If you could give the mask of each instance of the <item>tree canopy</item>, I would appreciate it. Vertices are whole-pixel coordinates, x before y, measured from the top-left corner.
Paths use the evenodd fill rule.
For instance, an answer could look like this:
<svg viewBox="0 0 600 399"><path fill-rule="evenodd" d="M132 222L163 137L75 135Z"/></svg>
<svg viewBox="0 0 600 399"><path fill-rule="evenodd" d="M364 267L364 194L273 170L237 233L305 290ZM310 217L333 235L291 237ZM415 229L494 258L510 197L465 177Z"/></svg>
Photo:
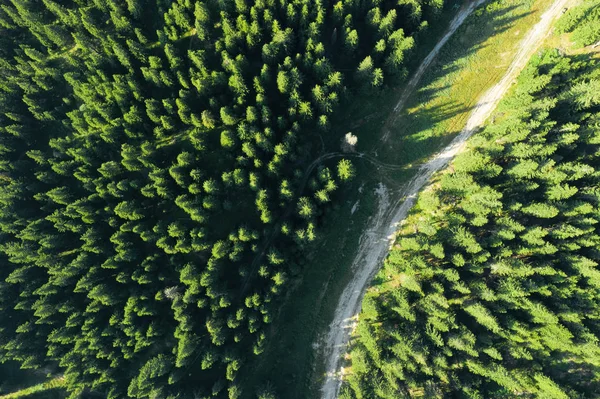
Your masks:
<svg viewBox="0 0 600 399"><path fill-rule="evenodd" d="M571 39L577 47L583 47L591 45L600 45L600 0L588 0L568 10L564 16L557 23L556 28L559 33L565 33L572 32Z"/></svg>
<svg viewBox="0 0 600 399"><path fill-rule="evenodd" d="M534 57L521 75L515 88L497 109L495 121L470 139L468 150L456 158L451 168L439 175L428 189L421 193L416 207L400 230L394 247L364 300L355 338L352 345L350 374L341 398L546 398L595 398L600 388L600 338L599 206L600 102L594 89L600 80L599 59L588 56L564 56L552 49Z"/></svg>
<svg viewBox="0 0 600 399"><path fill-rule="evenodd" d="M89 390L114 398L236 398L255 389L241 386L235 377L247 358L263 351L266 340L265 328L273 319L287 287L302 272L303 249L315 239L322 214L336 198L336 189L355 174L349 161L308 168L318 156L320 136L330 134L330 121L340 103L354 94L368 92L403 78L416 37L441 10L442 1L350 0L206 0L146 1L136 0L6 0L0 6L0 310L0 361L15 360L27 368L40 368L64 375L72 399Z"/></svg>

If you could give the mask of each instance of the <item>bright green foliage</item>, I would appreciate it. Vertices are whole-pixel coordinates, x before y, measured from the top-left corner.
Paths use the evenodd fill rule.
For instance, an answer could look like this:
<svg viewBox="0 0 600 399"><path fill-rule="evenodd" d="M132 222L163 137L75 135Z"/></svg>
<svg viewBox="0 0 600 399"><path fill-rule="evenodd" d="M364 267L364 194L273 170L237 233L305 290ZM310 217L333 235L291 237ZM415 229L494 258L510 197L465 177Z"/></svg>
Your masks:
<svg viewBox="0 0 600 399"><path fill-rule="evenodd" d="M455 160L452 171L445 171L436 185L422 194L376 280L376 284L365 299L351 355L351 373L343 390L343 398L596 398L600 389L600 270L600 223L600 102L585 99L596 94L582 88L584 84L593 87L600 81L600 64L596 58L560 56L557 51L548 51L534 58L520 77L514 93L498 107L499 120L471 139L469 149Z"/></svg>
<svg viewBox="0 0 600 399"><path fill-rule="evenodd" d="M557 32L561 33L572 32L571 39L578 47L583 47L600 43L600 0L585 0L579 6L569 9L562 18L558 21L556 26Z"/></svg>
<svg viewBox="0 0 600 399"><path fill-rule="evenodd" d="M339 161L337 168L338 173L338 177L339 177L341 181L351 180L353 176L354 178L355 172L354 167L350 161L346 159L342 159L344 160Z"/></svg>
<svg viewBox="0 0 600 399"><path fill-rule="evenodd" d="M268 342L265 326L276 316L283 296L300 274L304 247L315 240L321 217L339 199L335 189L352 175L352 167L345 160L338 176L323 165L308 168L319 155L319 136L325 137L336 109L362 86L377 87L404 76L415 34L443 7L441 1L415 0L408 6L395 0L336 1L322 0L155 0L3 0L0 5L0 339L0 361L14 359L27 368L40 368L64 376L65 385L75 398L79 392L94 391L107 398L232 398L252 394L255 387L242 387L237 376L249 357L263 352Z"/></svg>

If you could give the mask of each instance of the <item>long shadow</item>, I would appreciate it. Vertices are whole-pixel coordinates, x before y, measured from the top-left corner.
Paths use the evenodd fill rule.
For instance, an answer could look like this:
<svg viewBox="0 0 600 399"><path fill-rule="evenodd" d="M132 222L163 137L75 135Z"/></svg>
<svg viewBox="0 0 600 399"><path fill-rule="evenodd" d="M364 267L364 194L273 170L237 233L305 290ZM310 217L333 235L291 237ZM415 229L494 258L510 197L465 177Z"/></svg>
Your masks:
<svg viewBox="0 0 600 399"><path fill-rule="evenodd" d="M19 364L14 361L9 361L0 364L0 396L7 394L11 392L44 382L47 379L44 373L26 369L21 369Z"/></svg>
<svg viewBox="0 0 600 399"><path fill-rule="evenodd" d="M436 131L436 126L460 114L469 112L472 108L446 102L440 105L419 109L411 114L407 111L422 104L426 104L438 97L448 88L447 77L461 68L461 64L465 63L475 53L487 47L486 41L491 37L502 33L509 29L516 21L531 14L531 10L513 15L518 6L513 6L503 9L489 12L481 11L487 7L482 5L471 17L476 19L460 27L456 33L441 50L436 62L432 63L430 72L426 74L418 90L401 113L387 121L383 128L392 131L394 139L389 141L386 148L382 148L381 155L389 161L402 165L412 164L423 159L432 154L443 145L448 143L459 131Z"/></svg>
<svg viewBox="0 0 600 399"><path fill-rule="evenodd" d="M419 90L412 94L410 101L405 105L405 110L399 113L394 113L398 92L391 88L377 94L367 96L364 101L347 104L348 112L340 112L332 125L341 127L325 138L326 146L335 149L339 144L339 137L343 135L342 131L352 131L358 135L363 151L373 148L378 149L378 141L381 131L369 125L375 120L375 126L381 125L382 129L395 131L394 141L403 141L402 133L398 134L395 122L401 119L406 119L406 110L421 104L427 103L449 87L445 82L447 77L461 68L461 64L469 59L474 53L486 47L485 42L491 37L502 33L509 29L514 22L531 14L531 10L512 15L519 6L515 5L499 10L485 11L487 6L483 5L473 13L469 22L460 27L440 51L419 84ZM370 114L363 115L365 104L376 104L375 108ZM414 159L401 159L394 153L394 162L401 162L412 163ZM453 118L455 114L447 113L446 118ZM436 122L441 122L445 119L436 117ZM413 70L419 66L415 63ZM362 115L357 119L356 114ZM417 127L421 125L417 120ZM352 125L349 121L355 121Z"/></svg>
<svg viewBox="0 0 600 399"><path fill-rule="evenodd" d="M435 89L429 87L433 84L440 81L444 81L446 76L457 71L461 61L466 60L472 55L482 49L488 46L484 43L491 37L503 33L511 27L513 23L531 14L532 11L522 12L517 15L509 15L519 6L512 6L505 9L492 11L489 17L491 22L478 24L477 21L461 26L443 49L441 49L436 61L430 68L430 72L425 75L420 85L423 88L419 90L417 95L411 103L422 103L430 101L435 95ZM476 10L473 17L478 18L483 18L483 14ZM467 36L470 40L466 42L462 39Z"/></svg>
<svg viewBox="0 0 600 399"><path fill-rule="evenodd" d="M512 6L505 9L492 11L487 18L491 18L491 22L478 24L477 21L461 26L455 34L441 50L437 57L437 61L432 64L429 72L424 77L420 85L421 87L409 105L428 102L436 96L438 89L430 87L437 82L443 82L446 77L460 69L460 65L461 61L465 61L473 54L488 46L484 43L491 37L503 33L511 27L513 23L531 14L531 11L523 12L516 15L508 15L518 8L517 6ZM476 10L473 17L478 18L483 18L484 14ZM470 41L464 41L463 37L468 37Z"/></svg>
<svg viewBox="0 0 600 399"><path fill-rule="evenodd" d="M257 388L266 383L275 389L283 399L305 399L311 397L306 389L320 370L314 368L318 350L312 346L317 340L317 336L329 323L339 296L348 277L347 265L352 261L354 244L349 243L357 238L356 232L348 229L359 231L365 225L369 215L368 203L376 200L366 189L361 196L361 206L350 222L348 205L327 214L322 231L324 239L312 252L303 272L303 280L290 292L279 314L274 320L268 334L269 345L261 356L249 360L242 381L254 384ZM443 84L435 85L459 68L461 62L486 46L485 42L492 36L507 31L515 21L531 13L523 12L513 15L518 6L512 6L503 10L481 11L485 5L477 10L454 35L440 52L419 86L423 87L407 105L406 110L419 103L428 102L448 86ZM378 141L399 96L400 89L389 87L382 91L342 104L342 109L331 121L332 130L324 138L324 152L339 151L339 139L348 131L352 131L359 136L359 151L366 151ZM395 164L407 165L433 153L440 144L454 136L458 132L448 132L442 137L429 137L422 134L428 127L452 118L470 109L454 102L448 101L427 110L410 115L412 123L420 127L400 138L394 136L393 141L398 140L401 149L392 159ZM374 167L366 162L357 162L358 174L367 177ZM344 190L350 202L355 201L361 182L355 182L351 189ZM405 173L398 172L399 179L405 180ZM246 392L243 398L252 397L252 392ZM413 63L412 72L419 64Z"/></svg>
<svg viewBox="0 0 600 399"><path fill-rule="evenodd" d="M476 18L478 19L460 27L454 35L440 51L437 57L437 61L432 64L430 68L430 72L424 76L420 86L426 87L435 82L441 80L458 69L458 63L462 60L468 59L473 54L488 46L484 43L491 37L502 33L509 29L515 22L531 14L531 11L522 12L516 15L509 15L520 7L516 5L500 10L494 10L490 12L483 11L487 6L483 5L469 18ZM418 96L418 102L427 101L429 98ZM478 23L480 19L484 19L483 23Z"/></svg>

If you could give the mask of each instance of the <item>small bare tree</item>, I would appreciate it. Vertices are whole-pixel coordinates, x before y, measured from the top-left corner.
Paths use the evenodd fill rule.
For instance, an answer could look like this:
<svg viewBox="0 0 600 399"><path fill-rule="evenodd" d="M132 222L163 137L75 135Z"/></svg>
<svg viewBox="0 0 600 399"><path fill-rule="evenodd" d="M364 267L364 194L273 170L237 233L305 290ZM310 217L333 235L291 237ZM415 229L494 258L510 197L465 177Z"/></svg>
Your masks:
<svg viewBox="0 0 600 399"><path fill-rule="evenodd" d="M348 132L342 139L341 148L342 152L348 153L353 152L355 152L355 147L357 143L358 139L356 135L355 135L350 132Z"/></svg>
<svg viewBox="0 0 600 399"><path fill-rule="evenodd" d="M173 286L165 288L163 292L165 297L172 301L178 296L180 295L178 286Z"/></svg>

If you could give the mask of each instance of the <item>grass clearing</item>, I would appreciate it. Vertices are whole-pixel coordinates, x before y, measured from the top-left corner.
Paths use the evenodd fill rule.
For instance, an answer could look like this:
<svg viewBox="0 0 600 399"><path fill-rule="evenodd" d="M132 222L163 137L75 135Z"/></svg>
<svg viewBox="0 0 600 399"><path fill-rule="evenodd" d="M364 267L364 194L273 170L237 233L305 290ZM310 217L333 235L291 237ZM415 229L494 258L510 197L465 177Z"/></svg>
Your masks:
<svg viewBox="0 0 600 399"><path fill-rule="evenodd" d="M338 151L339 139L350 130L359 137L358 150L376 154L379 161L405 168L374 167L367 159L356 160L357 176L352 187L345 191L345 201L325 217L319 243L312 252L303 272L303 279L293 291L271 329L269 345L264 354L246 369L253 372L242 376L244 385L258 387L267 383L276 390L280 398L293 399L317 398L324 369L320 363L318 342L321 334L325 334L340 295L351 275L348 265L352 263L359 240L376 205L375 187L381 182L391 189L398 189L414 175L413 165L418 165L452 139L463 128L474 102L505 73L522 38L552 1L548 0L524 1L509 0L492 2L479 8L452 37L428 71L408 103L407 109L396 118L388 119L401 93L401 88L388 90L376 96L362 97L346 107L336 122L336 133L326 145L326 150ZM414 59L422 60L441 35L452 15L430 32L429 43L421 46L422 52ZM378 141L384 128L392 130L389 140L384 146Z"/></svg>
<svg viewBox="0 0 600 399"><path fill-rule="evenodd" d="M396 118L388 121L389 127L395 139L388 142L386 147L379 147L380 157L385 161L406 162L418 164L423 162L437 149L447 144L464 126L478 98L501 78L511 63L518 46L530 27L537 22L541 13L551 4L553 0L526 1L510 0L501 2L495 1L481 7L473 13L468 22L459 29L456 34L442 50L438 62L434 64L422 82L421 86L408 103L404 112Z"/></svg>

